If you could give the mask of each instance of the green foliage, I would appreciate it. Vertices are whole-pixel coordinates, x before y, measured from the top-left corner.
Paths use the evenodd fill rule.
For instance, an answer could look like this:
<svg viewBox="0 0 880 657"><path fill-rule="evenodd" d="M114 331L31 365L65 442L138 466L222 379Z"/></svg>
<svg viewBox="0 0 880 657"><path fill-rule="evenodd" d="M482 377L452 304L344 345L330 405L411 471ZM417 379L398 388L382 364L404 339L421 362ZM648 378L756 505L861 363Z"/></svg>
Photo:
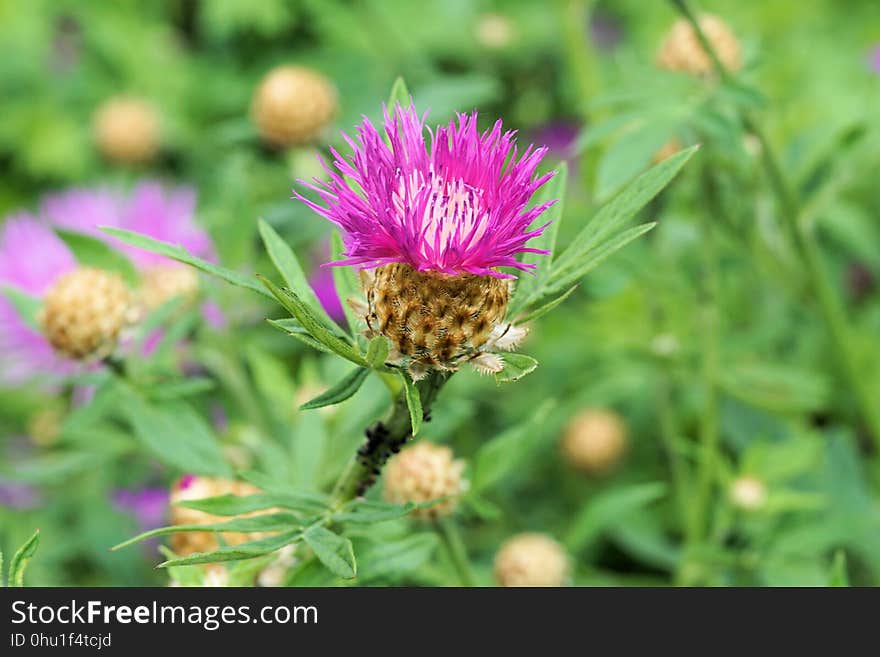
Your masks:
<svg viewBox="0 0 880 657"><path fill-rule="evenodd" d="M14 554L10 562L7 578L7 586L12 587L24 587L24 575L28 564L38 549L40 540L40 533L38 529L24 544L22 544ZM0 586L3 586L3 555L0 551Z"/></svg>

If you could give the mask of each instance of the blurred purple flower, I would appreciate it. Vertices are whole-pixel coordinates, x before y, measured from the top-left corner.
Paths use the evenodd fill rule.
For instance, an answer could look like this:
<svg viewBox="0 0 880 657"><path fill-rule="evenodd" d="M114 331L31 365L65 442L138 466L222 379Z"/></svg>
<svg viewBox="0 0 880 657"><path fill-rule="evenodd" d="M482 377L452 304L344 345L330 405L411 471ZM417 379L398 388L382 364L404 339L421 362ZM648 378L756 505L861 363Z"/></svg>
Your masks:
<svg viewBox="0 0 880 657"><path fill-rule="evenodd" d="M532 138L536 143L542 143L547 147L549 156L562 161L570 161L576 157L575 148L577 137L580 131L580 126L576 122L560 120L548 123L540 127L533 133Z"/></svg>
<svg viewBox="0 0 880 657"><path fill-rule="evenodd" d="M345 317L343 306L336 289L332 271L326 268L318 268L314 271L309 280L309 282L323 308L332 319L337 322L344 321Z"/></svg>
<svg viewBox="0 0 880 657"><path fill-rule="evenodd" d="M869 57L869 63L871 68L874 73L880 74L880 44L877 44L872 50Z"/></svg>
<svg viewBox="0 0 880 657"><path fill-rule="evenodd" d="M156 239L181 246L196 256L207 259L215 259L215 252L210 236L195 221L195 193L191 187L166 187L155 181L140 182L128 195L106 188L73 188L44 198L41 209L43 216L52 224L96 236L112 244L131 258L140 270L155 266L174 262L164 256L128 245L99 231L100 225L135 231Z"/></svg>
<svg viewBox="0 0 880 657"><path fill-rule="evenodd" d="M76 261L67 246L46 226L30 215L18 214L8 218L0 230L0 288L8 287L32 297L41 297L56 279L76 267ZM34 378L56 378L71 371L72 364L56 355L48 342L39 331L27 324L7 297L0 294L0 384L17 385Z"/></svg>
<svg viewBox="0 0 880 657"><path fill-rule="evenodd" d="M31 508L36 506L40 503L39 494L36 488L26 483L0 480L0 506L19 510Z"/></svg>
<svg viewBox="0 0 880 657"><path fill-rule="evenodd" d="M163 526L166 521L169 499L168 491L163 488L143 488L141 489L119 489L113 492L111 500L114 507L122 513L129 514L133 517L140 531L148 531Z"/></svg>
<svg viewBox="0 0 880 657"><path fill-rule="evenodd" d="M600 10L596 10L591 14L589 26L590 35L594 45L601 51L611 51L619 45L623 38L623 26L619 17L611 13Z"/></svg>

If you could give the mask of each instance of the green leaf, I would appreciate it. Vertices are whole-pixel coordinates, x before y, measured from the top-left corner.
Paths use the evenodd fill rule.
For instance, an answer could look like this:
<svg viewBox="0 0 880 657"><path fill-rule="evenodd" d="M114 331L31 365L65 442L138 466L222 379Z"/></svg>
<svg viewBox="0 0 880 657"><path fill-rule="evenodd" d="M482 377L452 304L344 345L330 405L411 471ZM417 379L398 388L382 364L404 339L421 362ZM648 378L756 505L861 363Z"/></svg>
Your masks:
<svg viewBox="0 0 880 657"><path fill-rule="evenodd" d="M626 514L634 512L663 497L666 492L666 485L660 481L646 484L629 485L612 489L598 494L590 499L573 521L565 541L565 543L572 553L580 551L588 542L597 537L608 527L624 518Z"/></svg>
<svg viewBox="0 0 880 657"><path fill-rule="evenodd" d="M150 388L147 393L151 400L164 401L199 395L214 390L216 386L215 380L205 377L194 377L175 381L167 381Z"/></svg>
<svg viewBox="0 0 880 657"><path fill-rule="evenodd" d="M569 247L554 262L550 286L551 290L567 287L577 279L571 277L571 273L582 269L581 264L594 253L616 237L625 223L627 222L669 183L699 147L694 146L668 158L641 175L628 185L598 212L571 242Z"/></svg>
<svg viewBox="0 0 880 657"><path fill-rule="evenodd" d="M359 325L365 318L358 316L348 303L349 299L358 299L364 296L357 273L352 267L342 266L333 266L332 270L335 286L346 317L350 333L360 340L361 337L358 330ZM338 231L334 231L331 236L332 261L337 261L344 258L344 246Z"/></svg>
<svg viewBox="0 0 880 657"><path fill-rule="evenodd" d="M282 277L287 287L297 295L308 307L320 322L335 331L340 331L333 321L327 314L310 285L302 268L292 249L264 219L258 219L258 226L260 234L271 260Z"/></svg>
<svg viewBox="0 0 880 657"><path fill-rule="evenodd" d="M111 551L121 549L150 538L181 532L199 532L203 531L218 532L266 532L296 529L301 529L299 518L292 513L281 513L264 514L214 523L177 525L158 528L138 535L112 547Z"/></svg>
<svg viewBox="0 0 880 657"><path fill-rule="evenodd" d="M360 556L362 580L389 579L398 580L422 566L428 561L437 549L439 544L437 535L429 531L408 536L400 540L389 542L379 542L364 550Z"/></svg>
<svg viewBox="0 0 880 657"><path fill-rule="evenodd" d="M423 411L420 394L416 385L407 373L400 371L399 373L404 385L404 392L407 405L409 410L413 436L417 435L421 427L423 419Z"/></svg>
<svg viewBox="0 0 880 657"><path fill-rule="evenodd" d="M519 353L506 353L501 356L504 363L504 369L495 375L496 381L500 383L517 381L535 370L538 365L538 361L532 357Z"/></svg>
<svg viewBox="0 0 880 657"><path fill-rule="evenodd" d="M303 535L301 531L297 529L273 536L243 543L229 547L225 547L206 553L196 553L180 558L168 560L156 566L164 568L200 564L225 562L256 558L278 550L301 539Z"/></svg>
<svg viewBox="0 0 880 657"><path fill-rule="evenodd" d="M268 298L273 297L254 280L233 271L214 264L192 255L182 247L158 240L149 237L133 231L109 227L100 227L103 231L116 237L127 244L168 257L183 263L191 265L204 272L221 279L233 285L248 289Z"/></svg>
<svg viewBox="0 0 880 657"><path fill-rule="evenodd" d="M563 293L550 301L525 312L522 316L517 318L517 323L520 324L536 320L554 309L563 302L577 289L578 285L574 285Z"/></svg>
<svg viewBox="0 0 880 657"><path fill-rule="evenodd" d="M369 342L366 359L374 369L384 369L386 360L388 356L389 350L388 340L383 336L380 335L375 337Z"/></svg>
<svg viewBox="0 0 880 657"><path fill-rule="evenodd" d="M224 457L214 433L206 422L188 405L182 401L166 402L161 406L151 404L135 389L120 383L117 390L124 396L119 410L131 425L137 438L160 460L183 471L209 475L230 476L232 472Z"/></svg>
<svg viewBox="0 0 880 657"><path fill-rule="evenodd" d="M260 277L261 281L272 294L296 319L302 327L306 329L313 338L330 349L337 354L361 366L370 365L364 358L353 346L334 335L322 325L298 296L290 290L279 288L273 283L267 279Z"/></svg>
<svg viewBox="0 0 880 657"><path fill-rule="evenodd" d="M36 331L41 331L39 319L39 314L42 307L42 301L38 298L29 296L15 288L8 286L1 286L0 290L13 306L19 316L25 323L28 327Z"/></svg>
<svg viewBox="0 0 880 657"><path fill-rule="evenodd" d="M576 283L608 257L628 244L654 228L657 224L653 222L634 227L624 231L611 238L584 255L574 268L569 270L563 274L554 270L547 288L552 292L565 288Z"/></svg>
<svg viewBox="0 0 880 657"><path fill-rule="evenodd" d="M423 508L433 505L434 501L424 504L416 504L411 502L404 504L393 504L368 500L353 502L345 512L334 515L333 520L340 523L359 524L371 524L393 520L406 516L416 509Z"/></svg>
<svg viewBox="0 0 880 657"><path fill-rule="evenodd" d="M303 539L312 549L320 561L334 574L344 579L351 579L356 576L357 568L352 545L349 539L340 536L320 525L313 525L303 535Z"/></svg>
<svg viewBox="0 0 880 657"><path fill-rule="evenodd" d="M39 545L39 538L40 532L38 529L16 552L13 556L9 566L8 583L9 587L24 587L23 579L26 568L30 560L34 555Z"/></svg>
<svg viewBox="0 0 880 657"><path fill-rule="evenodd" d="M267 319L269 324L302 342L308 346L324 353L333 354L334 352L329 348L316 340L293 318L285 318L277 320Z"/></svg>
<svg viewBox="0 0 880 657"><path fill-rule="evenodd" d="M650 164L654 155L676 134L680 120L676 117L665 118L651 117L643 117L634 123L616 140L607 149L600 160L596 174L596 197L601 200L607 199L622 186Z"/></svg>
<svg viewBox="0 0 880 657"><path fill-rule="evenodd" d="M58 228L53 230L72 252L75 258L80 265L92 267L116 273L122 276L126 283L133 288L139 284L139 276L133 264L122 253L98 238L79 232Z"/></svg>
<svg viewBox="0 0 880 657"><path fill-rule="evenodd" d="M411 95L403 78L403 77L398 76L394 82L390 93L387 106L390 112L397 104L404 108L409 107L411 100Z"/></svg>
<svg viewBox="0 0 880 657"><path fill-rule="evenodd" d="M473 457L472 482L471 492L475 494L485 490L515 471L541 446L546 437L538 429L544 422L556 404L553 400L545 402L527 419L484 443Z"/></svg>
<svg viewBox="0 0 880 657"><path fill-rule="evenodd" d="M308 410L320 408L340 403L352 397L359 389L371 370L362 367L358 367L336 384L325 392L300 406L300 410Z"/></svg>
<svg viewBox="0 0 880 657"><path fill-rule="evenodd" d="M219 516L235 516L278 507L308 513L317 513L322 511L326 508L325 499L322 495L305 492L295 493L260 493L243 496L228 494L195 500L187 500L176 503L180 506Z"/></svg>
<svg viewBox="0 0 880 657"><path fill-rule="evenodd" d="M531 274L527 273L519 276L510 305L510 314L515 316L528 300L539 296L551 273L551 265L556 245L556 241L563 214L565 193L568 174L567 164L562 163L553 179L546 183L540 192L536 206L555 199L556 203L537 218L536 224L541 225L549 221L551 222L542 234L529 242L529 247L551 251L550 255L523 253L522 262L537 265L537 269Z"/></svg>
<svg viewBox="0 0 880 657"><path fill-rule="evenodd" d="M850 585L847 569L847 561L845 552L842 550L837 550L834 555L828 582L828 587L849 587Z"/></svg>

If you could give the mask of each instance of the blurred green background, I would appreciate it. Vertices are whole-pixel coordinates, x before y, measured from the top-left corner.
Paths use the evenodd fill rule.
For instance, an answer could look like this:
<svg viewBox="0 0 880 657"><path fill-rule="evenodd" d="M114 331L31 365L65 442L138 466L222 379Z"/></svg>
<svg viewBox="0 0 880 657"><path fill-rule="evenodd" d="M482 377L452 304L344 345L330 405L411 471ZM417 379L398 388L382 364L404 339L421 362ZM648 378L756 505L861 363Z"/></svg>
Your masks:
<svg viewBox="0 0 880 657"><path fill-rule="evenodd" d="M655 52L676 15L669 2L634 0L579 2L228 0L92 1L0 0L0 215L37 207L42 194L74 185L128 185L145 176L196 188L199 220L211 233L223 266L246 272L272 272L257 235L257 217L266 218L305 261L316 262L330 226L289 196L297 178L315 175L315 156L331 144L347 152L338 130L352 131L363 115L376 119L395 79L401 75L432 125L477 107L486 124L499 116L522 140L552 145L549 167L566 158L571 172L560 241L565 242L670 139L704 145L684 174L645 211L660 226L595 270L559 309L537 322L525 349L542 363L522 382L502 387L470 373L455 378L439 402L426 435L471 461L475 485L459 520L481 582L489 583L493 555L504 538L523 530L545 531L565 545L574 564L574 584L822 585L835 582L880 584L880 512L878 456L838 373L801 272L784 240L758 159L730 109L744 103L761 116L788 174L809 202L831 280L855 326L860 366L879 406L880 392L880 197L878 193L880 72L871 69L871 51L880 40L880 4L872 0L700 1L699 8L724 18L743 45L748 98L730 98L710 82L656 71ZM33 440L35 415L54 400L36 386L0 390L0 548L8 554L38 527L43 542L28 574L37 585L162 585L156 548L107 551L138 531L137 519L118 491L166 490L181 471L145 453L117 422L111 432L87 431L42 444ZM346 369L272 330L262 320L279 310L239 289L212 282L209 290L230 319L226 330L198 330L190 357L216 386L191 400L205 419L220 407L228 420L211 429L227 455L244 452L251 465L283 478L302 463L302 448L267 437L280 422L321 443L314 486L328 485L358 444L362 427L385 407L384 391L374 381L332 414L301 414L294 403L302 389L335 381ZM252 94L266 72L283 63L310 67L326 76L338 90L340 108L334 124L316 144L278 151L262 145L249 116ZM707 534L689 545L685 524L694 491L676 489L671 461L699 464L700 417L709 402L702 347L706 245L700 224L717 224L712 255L719 275L720 366L714 377L721 445L708 487ZM121 93L147 99L161 118L161 152L151 163L128 168L104 160L93 142L92 117L102 102ZM627 425L628 449L608 473L581 473L561 458L558 443L571 417L588 407L612 408ZM368 564L360 583L449 584L447 567L403 520L365 538L366 545L401 544L400 569ZM733 485L745 475L764 488L757 509L738 503ZM708 205L703 194L705 174L717 181L717 206ZM307 571L289 580L293 584L333 584ZM534 421L545 398L553 405Z"/></svg>

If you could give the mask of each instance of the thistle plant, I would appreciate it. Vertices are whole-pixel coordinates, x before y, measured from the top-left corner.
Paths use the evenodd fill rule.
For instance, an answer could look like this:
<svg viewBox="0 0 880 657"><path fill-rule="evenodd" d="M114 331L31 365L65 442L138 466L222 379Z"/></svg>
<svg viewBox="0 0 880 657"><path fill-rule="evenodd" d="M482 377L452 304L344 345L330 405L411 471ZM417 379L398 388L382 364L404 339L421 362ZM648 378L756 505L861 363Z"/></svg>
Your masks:
<svg viewBox="0 0 880 657"><path fill-rule="evenodd" d="M365 118L354 137L343 136L352 153L330 148L331 163L322 162L327 177L300 184L293 196L340 229L333 239L333 267L338 296L346 302L344 322L334 322L324 311L294 253L269 224L260 219L259 232L284 285L261 276L256 280L205 261L181 247L112 227L105 231L122 241L183 262L281 303L291 317L270 320L270 324L318 351L336 355L354 366L340 381L301 406L306 411L344 402L354 396L372 373L386 385L391 401L387 414L364 429L365 440L331 489L317 493L298 490L251 472L247 479L264 490L235 500L222 496L182 502L183 506L233 519L202 525L203 531L265 531L267 537L210 551L171 558L162 565L173 567L260 557L300 542L338 577L351 578L358 572L350 538L345 537L349 527L397 518L413 513L434 518L451 508L449 487L409 480L395 465L386 484L387 503L366 497L390 457L400 451L432 417L435 401L446 383L465 366L505 384L522 379L539 365L535 359L518 351L531 323L563 302L585 275L608 256L652 228L654 223L626 226L636 213L673 178L695 149L675 154L637 179L587 222L564 249L556 248L567 169L538 173L545 147L518 148L513 131L504 131L501 120L481 132L476 114L463 114L449 124L426 130L426 116L418 114L402 81L398 80L385 110L381 131ZM453 527L442 532L465 583L471 580ZM183 531L172 526L144 534L122 545L153 536ZM413 476L435 477L436 467L422 467ZM431 501L413 492L429 490L439 495ZM244 518L241 512L271 511ZM401 477L407 481L405 495L399 485ZM404 452L401 462L417 452Z"/></svg>

